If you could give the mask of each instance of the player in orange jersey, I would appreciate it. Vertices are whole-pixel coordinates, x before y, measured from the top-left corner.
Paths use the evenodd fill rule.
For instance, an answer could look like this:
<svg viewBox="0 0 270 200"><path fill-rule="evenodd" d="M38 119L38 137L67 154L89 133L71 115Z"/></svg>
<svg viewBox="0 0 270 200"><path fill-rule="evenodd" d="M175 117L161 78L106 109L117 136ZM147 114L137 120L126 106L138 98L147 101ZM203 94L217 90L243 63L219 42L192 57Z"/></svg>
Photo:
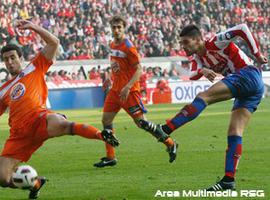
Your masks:
<svg viewBox="0 0 270 200"><path fill-rule="evenodd" d="M1 50L1 58L4 62L8 71L13 78L0 87L0 116L9 107L9 117L10 135L5 144L0 157L0 186L7 187L16 188L12 179L12 174L19 163L28 161L33 153L42 145L44 141L50 138L66 135L79 135L86 138L93 139L103 140L103 134L106 134L106 131L101 132L95 127L67 121L64 116L53 112L46 109L45 104L47 98L48 92L44 77L45 74L51 65L58 49L59 41L56 37L41 27L36 25L29 21L23 20L18 20L17 28L23 30L28 29L38 34L47 43L41 52L37 54L35 58L22 70L22 53L19 47L15 45L6 45ZM34 187L30 189L29 199L35 199L38 197L39 191L46 181L45 177L39 177Z"/></svg>
<svg viewBox="0 0 270 200"><path fill-rule="evenodd" d="M113 121L116 115L122 107L130 115L138 127L140 127L139 120L142 119L146 120L144 114L146 111L140 97L140 88L139 81L142 71L140 63L140 58L136 48L129 39L125 37L126 20L120 16L115 16L111 19L110 23L114 39L110 46L110 59L112 74L113 85L106 97L103 112L102 122L103 124L104 130L113 133ZM151 134L166 145L170 158L170 162L174 161L176 157L177 143L172 140L167 134ZM107 153L106 157L101 158L100 162L94 164L94 166L99 167L112 166L117 163L113 146L107 143L106 148Z"/></svg>

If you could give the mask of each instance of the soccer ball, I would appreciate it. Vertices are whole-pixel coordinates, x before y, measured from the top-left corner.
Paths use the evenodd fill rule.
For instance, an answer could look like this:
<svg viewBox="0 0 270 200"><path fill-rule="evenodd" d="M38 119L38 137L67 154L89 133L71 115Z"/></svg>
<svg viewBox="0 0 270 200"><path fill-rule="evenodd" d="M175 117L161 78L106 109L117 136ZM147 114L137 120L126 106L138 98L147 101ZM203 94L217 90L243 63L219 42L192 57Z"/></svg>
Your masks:
<svg viewBox="0 0 270 200"><path fill-rule="evenodd" d="M38 177L38 175L35 169L32 167L28 165L22 165L18 167L15 172L13 172L12 178L15 186L22 189L27 189L32 188L35 184Z"/></svg>

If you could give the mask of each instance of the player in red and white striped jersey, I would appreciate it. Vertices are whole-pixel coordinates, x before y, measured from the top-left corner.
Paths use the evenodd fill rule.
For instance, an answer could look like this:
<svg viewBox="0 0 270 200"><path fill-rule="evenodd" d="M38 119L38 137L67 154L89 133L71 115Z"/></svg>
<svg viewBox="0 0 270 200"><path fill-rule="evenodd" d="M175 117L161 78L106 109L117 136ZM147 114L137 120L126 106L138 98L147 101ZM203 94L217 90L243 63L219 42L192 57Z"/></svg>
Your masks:
<svg viewBox="0 0 270 200"><path fill-rule="evenodd" d="M260 63L266 62L265 57L261 56L259 51L257 42L245 24L241 24L234 27L224 32L218 34L208 40L204 41L203 40L200 42L204 42L204 50L201 55L196 53L194 54L192 48L197 48L194 46L190 47L185 47L184 49L188 55L194 55L194 59L192 61L192 69L193 73L189 79L196 80L203 76L202 69L203 67L211 69L215 72L226 76L231 73L239 72L240 69L248 65L254 65L253 60L246 55L233 41L238 36L245 40L250 48L253 55L257 58ZM181 40L184 46L186 42L190 42L185 39Z"/></svg>
<svg viewBox="0 0 270 200"><path fill-rule="evenodd" d="M233 189L235 188L235 180L234 178L237 165L242 152L242 138L243 132L252 114L257 108L263 95L264 87L260 68L255 66L252 59L247 56L234 42L234 38L242 38L248 45L252 53L259 64L267 63L267 59L261 55L256 41L249 29L244 23L231 28L224 32L217 34L209 40L204 40L198 27L194 25L189 25L183 28L180 34L180 43L188 56L193 56L191 80L196 80L204 76L213 83L217 73L225 76L222 80L216 83L207 90L198 94L191 104L184 106L176 116L169 120L163 125L151 123L141 120L142 127L149 131L171 134L176 129L188 122L194 119L210 104L235 98L228 130L228 147L226 151L225 166L225 174L221 181L206 189L210 191Z"/></svg>

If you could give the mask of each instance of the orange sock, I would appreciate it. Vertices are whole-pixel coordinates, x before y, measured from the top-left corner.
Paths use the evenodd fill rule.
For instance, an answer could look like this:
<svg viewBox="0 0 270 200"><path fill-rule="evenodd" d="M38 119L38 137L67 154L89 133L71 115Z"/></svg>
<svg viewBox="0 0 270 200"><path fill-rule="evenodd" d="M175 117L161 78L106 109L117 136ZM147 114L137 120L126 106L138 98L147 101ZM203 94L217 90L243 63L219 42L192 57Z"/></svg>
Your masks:
<svg viewBox="0 0 270 200"><path fill-rule="evenodd" d="M172 146L174 143L173 139L169 137L169 138L166 139L163 143L168 147Z"/></svg>
<svg viewBox="0 0 270 200"><path fill-rule="evenodd" d="M35 184L33 188L33 189L37 189L36 190L40 188L41 184L41 183L40 179L37 179Z"/></svg>
<svg viewBox="0 0 270 200"><path fill-rule="evenodd" d="M105 142L106 152L106 157L110 159L114 159L115 157L115 151L114 147L106 143ZM116 130L112 129L113 135L114 133L114 131Z"/></svg>
<svg viewBox="0 0 270 200"><path fill-rule="evenodd" d="M106 152L106 157L110 159L114 159L115 157L115 151L114 147L106 143L105 142Z"/></svg>
<svg viewBox="0 0 270 200"><path fill-rule="evenodd" d="M85 138L92 139L96 139L103 140L101 134L100 130L94 127L94 126L82 124L77 123L73 123L72 132L73 134L81 136Z"/></svg>

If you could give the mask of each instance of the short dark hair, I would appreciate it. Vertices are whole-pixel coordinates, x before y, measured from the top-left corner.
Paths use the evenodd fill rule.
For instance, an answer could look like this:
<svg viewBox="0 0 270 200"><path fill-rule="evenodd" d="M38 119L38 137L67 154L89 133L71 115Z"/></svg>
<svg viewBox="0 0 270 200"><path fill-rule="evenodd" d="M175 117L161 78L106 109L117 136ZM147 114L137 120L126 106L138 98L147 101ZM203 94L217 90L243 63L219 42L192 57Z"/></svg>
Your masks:
<svg viewBox="0 0 270 200"><path fill-rule="evenodd" d="M201 32L198 26L191 24L192 25L188 25L184 27L180 33L180 37L189 36L193 37L200 36L201 36Z"/></svg>
<svg viewBox="0 0 270 200"><path fill-rule="evenodd" d="M111 26L114 22L115 23L122 22L125 28L127 24L127 23L124 17L123 17L119 15L114 15L116 16L113 16L109 23L110 23Z"/></svg>
<svg viewBox="0 0 270 200"><path fill-rule="evenodd" d="M1 51L1 58L3 61L3 55L6 51L7 52L14 50L15 50L20 58L22 55L22 51L20 47L14 44L8 44L2 48Z"/></svg>

